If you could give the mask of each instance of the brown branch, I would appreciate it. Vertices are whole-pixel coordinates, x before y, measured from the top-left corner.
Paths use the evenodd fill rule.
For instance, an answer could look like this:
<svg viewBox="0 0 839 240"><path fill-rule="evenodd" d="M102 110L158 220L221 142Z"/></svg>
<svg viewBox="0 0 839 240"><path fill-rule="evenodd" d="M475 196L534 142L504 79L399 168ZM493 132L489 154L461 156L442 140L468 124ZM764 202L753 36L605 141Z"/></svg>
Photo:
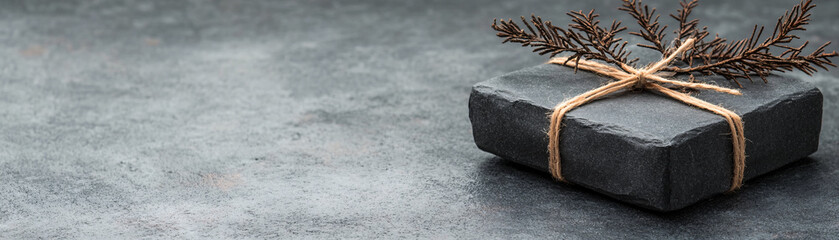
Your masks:
<svg viewBox="0 0 839 240"><path fill-rule="evenodd" d="M805 31L805 25L809 24L811 14L808 12L815 7L810 0L801 2L779 18L771 36L761 42L760 39L764 30L763 26L755 26L749 38L727 44L723 40L693 52L692 58L703 59L706 64L684 68L671 67L668 70L680 73L697 72L718 74L734 81L739 85L738 78L745 78L751 80L751 75L758 75L765 83L768 75L773 71L783 72L797 69L809 75L817 71L816 66L828 71L827 66L835 66L829 58L837 56L837 52L826 53L824 49L830 42L825 43L809 55L801 55L803 50L808 45L808 41L798 47L792 47L788 45L792 40L800 38L792 34L795 31ZM773 55L769 51L773 49L781 49L785 50L781 55Z"/></svg>
<svg viewBox="0 0 839 240"><path fill-rule="evenodd" d="M674 32L678 35L678 40L682 40L687 39L693 37L699 39L701 39L703 35L707 35L707 31L704 27L702 30L696 29L700 19L695 19L689 20L688 18L692 11L692 9L698 6L698 0L693 0L689 2L682 1L680 4L683 9L677 10L678 15L670 14L670 16L679 22L679 29Z"/></svg>
<svg viewBox="0 0 839 240"><path fill-rule="evenodd" d="M629 52L625 50L626 42L619 43L622 39L617 37L618 33L625 30L618 21L614 21L609 28L599 27L598 15L592 11L586 14L581 11L568 13L573 23L567 28L563 28L552 25L549 21L545 22L539 17L532 15L529 22L522 16L521 20L527 31L521 28L512 20L503 20L493 22L492 28L498 32L497 36L504 38L504 42L512 42L519 43L526 47L534 47L533 51L541 55L548 54L552 57L565 52L570 52L569 61L583 58L601 60L617 66L634 63L637 59L628 60Z"/></svg>
<svg viewBox="0 0 839 240"><path fill-rule="evenodd" d="M658 20L661 15L654 15L656 10L654 7L652 9L645 5L640 1L634 0L623 0L623 5L618 9L628 13L637 20L637 22L641 28L641 30L637 32L630 32L631 35L635 35L641 37L652 45L638 43L637 46L653 49L660 52L665 55L667 54L667 49L666 44L662 43L665 35L664 32L666 30L667 26L660 27Z"/></svg>
<svg viewBox="0 0 839 240"><path fill-rule="evenodd" d="M710 34L707 31L707 26L700 29L697 28L700 19L688 19L693 9L698 6L698 0L691 0L690 2L684 1L680 2L681 9L677 10L677 14L671 14L669 15L679 23L679 29L673 32L678 35L674 41L673 48L678 48L685 39L692 38L696 39L693 49L688 52L679 59L686 62L690 65L693 65L694 58L690 57L695 55L699 52L703 52L707 49L715 45L725 41L726 39L716 38L710 42L705 42L704 38Z"/></svg>
<svg viewBox="0 0 839 240"><path fill-rule="evenodd" d="M641 27L640 31L630 33L644 39L648 44L637 44L639 46L656 50L665 55L677 48L688 38L696 39L693 49L683 54L679 59L686 62L688 66L683 68L672 66L665 69L677 73L702 74L706 75L717 74L740 84L739 79L743 78L751 80L751 75L757 75L766 82L766 77L773 71L785 72L797 69L809 75L821 69L828 70L828 66L835 67L831 59L838 55L835 51L828 53L825 49L831 42L824 43L809 55L801 54L809 41L797 47L788 45L795 39L800 38L792 33L796 31L804 31L810 20L810 11L815 7L810 0L804 0L778 19L771 36L761 40L765 27L755 26L749 38L731 42L716 35L710 42L704 40L709 34L706 27L698 28L699 19L688 19L692 11L698 4L697 0L682 1L680 10L670 16L679 23L679 29L673 32L677 35L669 49L663 41L666 27L657 22L660 16L655 14L655 8L651 8L637 0L624 0L619 10L626 12L634 18ZM582 59L591 59L598 60L621 67L634 64L637 58L629 60L630 52L625 49L627 43L617 35L627 29L618 21L613 21L609 27L602 27L593 10L587 13L581 12L568 12L572 22L567 28L558 27L536 16L531 16L530 21L522 17L523 29L511 20L494 21L492 27L505 42L519 43L526 47L534 47L533 51L541 55L548 54L552 57L562 53L571 53L567 61L578 61ZM784 51L776 56L771 51Z"/></svg>

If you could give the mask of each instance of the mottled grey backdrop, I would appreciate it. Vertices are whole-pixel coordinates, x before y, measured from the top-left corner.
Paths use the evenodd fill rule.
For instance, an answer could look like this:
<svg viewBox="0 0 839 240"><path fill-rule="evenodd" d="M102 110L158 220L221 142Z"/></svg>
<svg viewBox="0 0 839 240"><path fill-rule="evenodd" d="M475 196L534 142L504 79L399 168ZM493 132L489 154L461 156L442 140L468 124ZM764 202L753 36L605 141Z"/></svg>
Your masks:
<svg viewBox="0 0 839 240"><path fill-rule="evenodd" d="M471 84L547 60L513 45L501 45L489 27L493 18L535 14L566 24L565 11L597 8L604 16L617 16L618 1L283 1L35 1L0 2L0 207L0 238L66 237L79 238L193 237L282 237L338 238L342 237L503 238L560 237L564 238L639 237L765 238L836 237L839 228L839 70L807 77L826 94L821 149L811 157L750 182L739 193L717 197L678 212L662 215L627 206L581 188L555 183L546 175L513 165L475 148L466 111ZM742 38L757 24L770 24L796 1L719 1L703 1L694 14L723 37ZM839 2L817 0L813 25L801 38L819 42L839 39ZM676 1L649 1L668 14L676 8Z"/></svg>

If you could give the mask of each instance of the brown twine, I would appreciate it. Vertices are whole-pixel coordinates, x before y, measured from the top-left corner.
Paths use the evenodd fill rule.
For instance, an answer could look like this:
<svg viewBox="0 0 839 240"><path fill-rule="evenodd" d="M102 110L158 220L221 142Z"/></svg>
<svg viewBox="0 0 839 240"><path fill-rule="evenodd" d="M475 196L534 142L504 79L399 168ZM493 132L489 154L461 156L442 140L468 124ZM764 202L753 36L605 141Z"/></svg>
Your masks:
<svg viewBox="0 0 839 240"><path fill-rule="evenodd" d="M549 134L549 165L551 174L560 181L566 181L561 173L561 167L559 141L559 136L561 121L565 114L575 108L614 92L624 89L645 89L657 92L692 106L709 111L724 117L729 125L732 137L733 147L733 177L729 191L734 191L742 185L745 165L745 145L744 130L742 120L737 114L732 111L672 89L660 85L667 84L695 89L705 89L735 95L741 95L740 91L732 89L701 83L692 83L666 79L662 77L667 73L658 73L658 71L666 67L679 55L692 48L695 40L691 38L686 41L674 52L665 58L647 67L639 69L623 64L618 68L592 61L580 59L569 60L566 56L551 59L549 63L564 65L609 76L618 80L576 96L556 105L551 116Z"/></svg>

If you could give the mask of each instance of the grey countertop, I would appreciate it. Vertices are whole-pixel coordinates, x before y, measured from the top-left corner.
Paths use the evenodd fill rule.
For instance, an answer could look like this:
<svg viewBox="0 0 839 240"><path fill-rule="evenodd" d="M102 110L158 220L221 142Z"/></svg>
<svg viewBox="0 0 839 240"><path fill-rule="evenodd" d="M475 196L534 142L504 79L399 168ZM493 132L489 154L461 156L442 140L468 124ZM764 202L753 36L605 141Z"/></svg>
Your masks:
<svg viewBox="0 0 839 240"><path fill-rule="evenodd" d="M488 26L495 17L513 18L534 13L564 24L566 11L597 8L605 22L617 15L633 28L633 22L617 12L618 1L273 1L3 1L0 5L0 130L0 238L135 238L139 237L216 238L342 238L346 237L495 238L774 238L829 237L839 233L839 70L809 76L791 73L816 84L826 96L820 150L808 158L751 181L739 193L719 196L674 213L658 214L623 204L579 187L556 183L547 175L506 162L474 147L467 114L467 101L472 84L503 73L539 64L547 60L512 44L502 45ZM796 1L719 1L701 1L694 14L714 31L727 38L742 38L756 24L771 24ZM812 25L801 37L816 43L839 39L839 2L816 1ZM677 8L676 1L649 2L667 15Z"/></svg>

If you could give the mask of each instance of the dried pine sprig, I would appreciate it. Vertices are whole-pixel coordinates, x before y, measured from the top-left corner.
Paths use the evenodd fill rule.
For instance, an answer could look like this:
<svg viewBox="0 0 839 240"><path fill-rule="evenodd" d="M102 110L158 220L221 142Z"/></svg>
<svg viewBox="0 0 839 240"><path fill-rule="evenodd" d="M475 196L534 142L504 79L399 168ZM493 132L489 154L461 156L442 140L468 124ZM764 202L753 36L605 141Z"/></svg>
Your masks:
<svg viewBox="0 0 839 240"><path fill-rule="evenodd" d="M642 37L645 40L651 43L653 45L643 44L637 44L638 46L648 48L658 51L665 55L667 51L666 44L661 43L665 36L664 32L667 26L660 27L658 20L660 15L653 16L656 10L655 8L650 9L647 5L643 5L640 1L632 0L630 1L625 1L619 9L628 13L637 20L637 22L641 27L641 31L635 32L630 32L630 34Z"/></svg>
<svg viewBox="0 0 839 240"><path fill-rule="evenodd" d="M771 36L761 41L764 27L755 26L749 38L729 43L726 39L716 36L709 41L704 40L709 34L706 27L698 28L699 19L688 19L692 9L698 6L697 0L683 1L679 10L670 16L680 24L670 47L664 39L667 26L661 26L656 10L636 0L625 0L619 10L626 12L636 20L641 29L630 34L638 36L647 41L636 45L658 51L665 55L677 48L688 38L696 38L693 48L678 59L687 63L687 67L667 67L667 71L692 74L710 75L715 74L731 80L740 85L739 79L750 79L755 74L766 82L766 77L773 71L783 72L797 69L809 75L821 69L828 70L827 66L836 66L830 59L837 56L836 52L825 53L825 47L831 43L827 42L808 55L801 55L808 42L797 47L789 46L792 40L799 38L792 32L807 30L803 27L809 23L811 14L808 12L815 7L810 0L803 1L779 18ZM627 28L618 21L613 21L609 28L599 27L598 15L592 11L586 14L581 11L568 13L573 23L566 28L557 27L539 17L531 16L530 23L522 16L522 22L528 31L523 30L511 20L494 21L492 27L498 32L497 36L504 38L504 42L514 42L535 48L534 52L553 56L567 52L572 53L568 60L592 59L599 60L621 67L634 65L637 58L629 60L630 51L625 50L627 42L616 36ZM771 51L781 49L782 54L776 55Z"/></svg>
<svg viewBox="0 0 839 240"><path fill-rule="evenodd" d="M629 52L624 49L628 42L619 43L622 39L615 36L622 31L626 30L626 27L622 27L618 21L614 21L608 29L599 26L598 15L592 11L586 14L581 11L568 13L573 23L566 29L554 26L550 21L544 22L540 17L531 16L530 24L523 16L521 19L527 31L521 28L512 20L495 20L491 26L498 32L497 36L505 38L504 43L509 42L519 43L523 46L534 47L533 51L541 55L548 54L552 57L565 52L573 53L569 60L578 60L582 58L600 60L617 65L624 63L634 63L637 59L627 60Z"/></svg>
<svg viewBox="0 0 839 240"><path fill-rule="evenodd" d="M698 0L693 0L689 2L680 2L682 9L677 10L678 15L670 14L672 18L679 22L679 29L674 33L678 34L678 40L685 39L692 37L696 37L697 39L701 39L708 35L706 27L701 30L697 29L699 19L688 19L692 11L692 9L698 6Z"/></svg>
<svg viewBox="0 0 839 240"><path fill-rule="evenodd" d="M679 29L673 32L677 34L678 38L674 40L675 47L679 47L684 39L693 38L697 39L692 50L680 59L688 63L688 65L693 65L693 58L687 57L685 56L693 56L698 52L705 52L712 47L725 41L726 40L718 37L718 36L713 40L705 43L704 38L708 36L707 27L699 29L697 27L700 19L689 19L692 9L698 6L698 0L693 0L689 2L684 1L680 2L682 9L677 10L677 14L671 14L669 15L679 23Z"/></svg>
<svg viewBox="0 0 839 240"><path fill-rule="evenodd" d="M810 42L806 41L798 47L793 47L788 45L792 40L800 38L792 34L795 31L805 31L804 25L809 24L811 14L808 12L815 7L811 0L803 1L779 18L771 36L760 42L764 30L763 26L755 26L749 38L727 44L722 40L708 46L701 51L693 52L689 57L701 59L705 64L686 68L674 68L668 69L678 73L700 72L706 74L717 74L736 81L737 78L745 78L751 80L750 75L758 75L764 82L771 71L778 71L782 72L797 69L809 75L817 71L817 67L827 70L827 66L835 66L829 58L837 56L837 52L826 53L825 48L830 42L824 43L809 55L802 55L802 51ZM780 49L784 51L779 55L773 55L770 51L774 49Z"/></svg>

